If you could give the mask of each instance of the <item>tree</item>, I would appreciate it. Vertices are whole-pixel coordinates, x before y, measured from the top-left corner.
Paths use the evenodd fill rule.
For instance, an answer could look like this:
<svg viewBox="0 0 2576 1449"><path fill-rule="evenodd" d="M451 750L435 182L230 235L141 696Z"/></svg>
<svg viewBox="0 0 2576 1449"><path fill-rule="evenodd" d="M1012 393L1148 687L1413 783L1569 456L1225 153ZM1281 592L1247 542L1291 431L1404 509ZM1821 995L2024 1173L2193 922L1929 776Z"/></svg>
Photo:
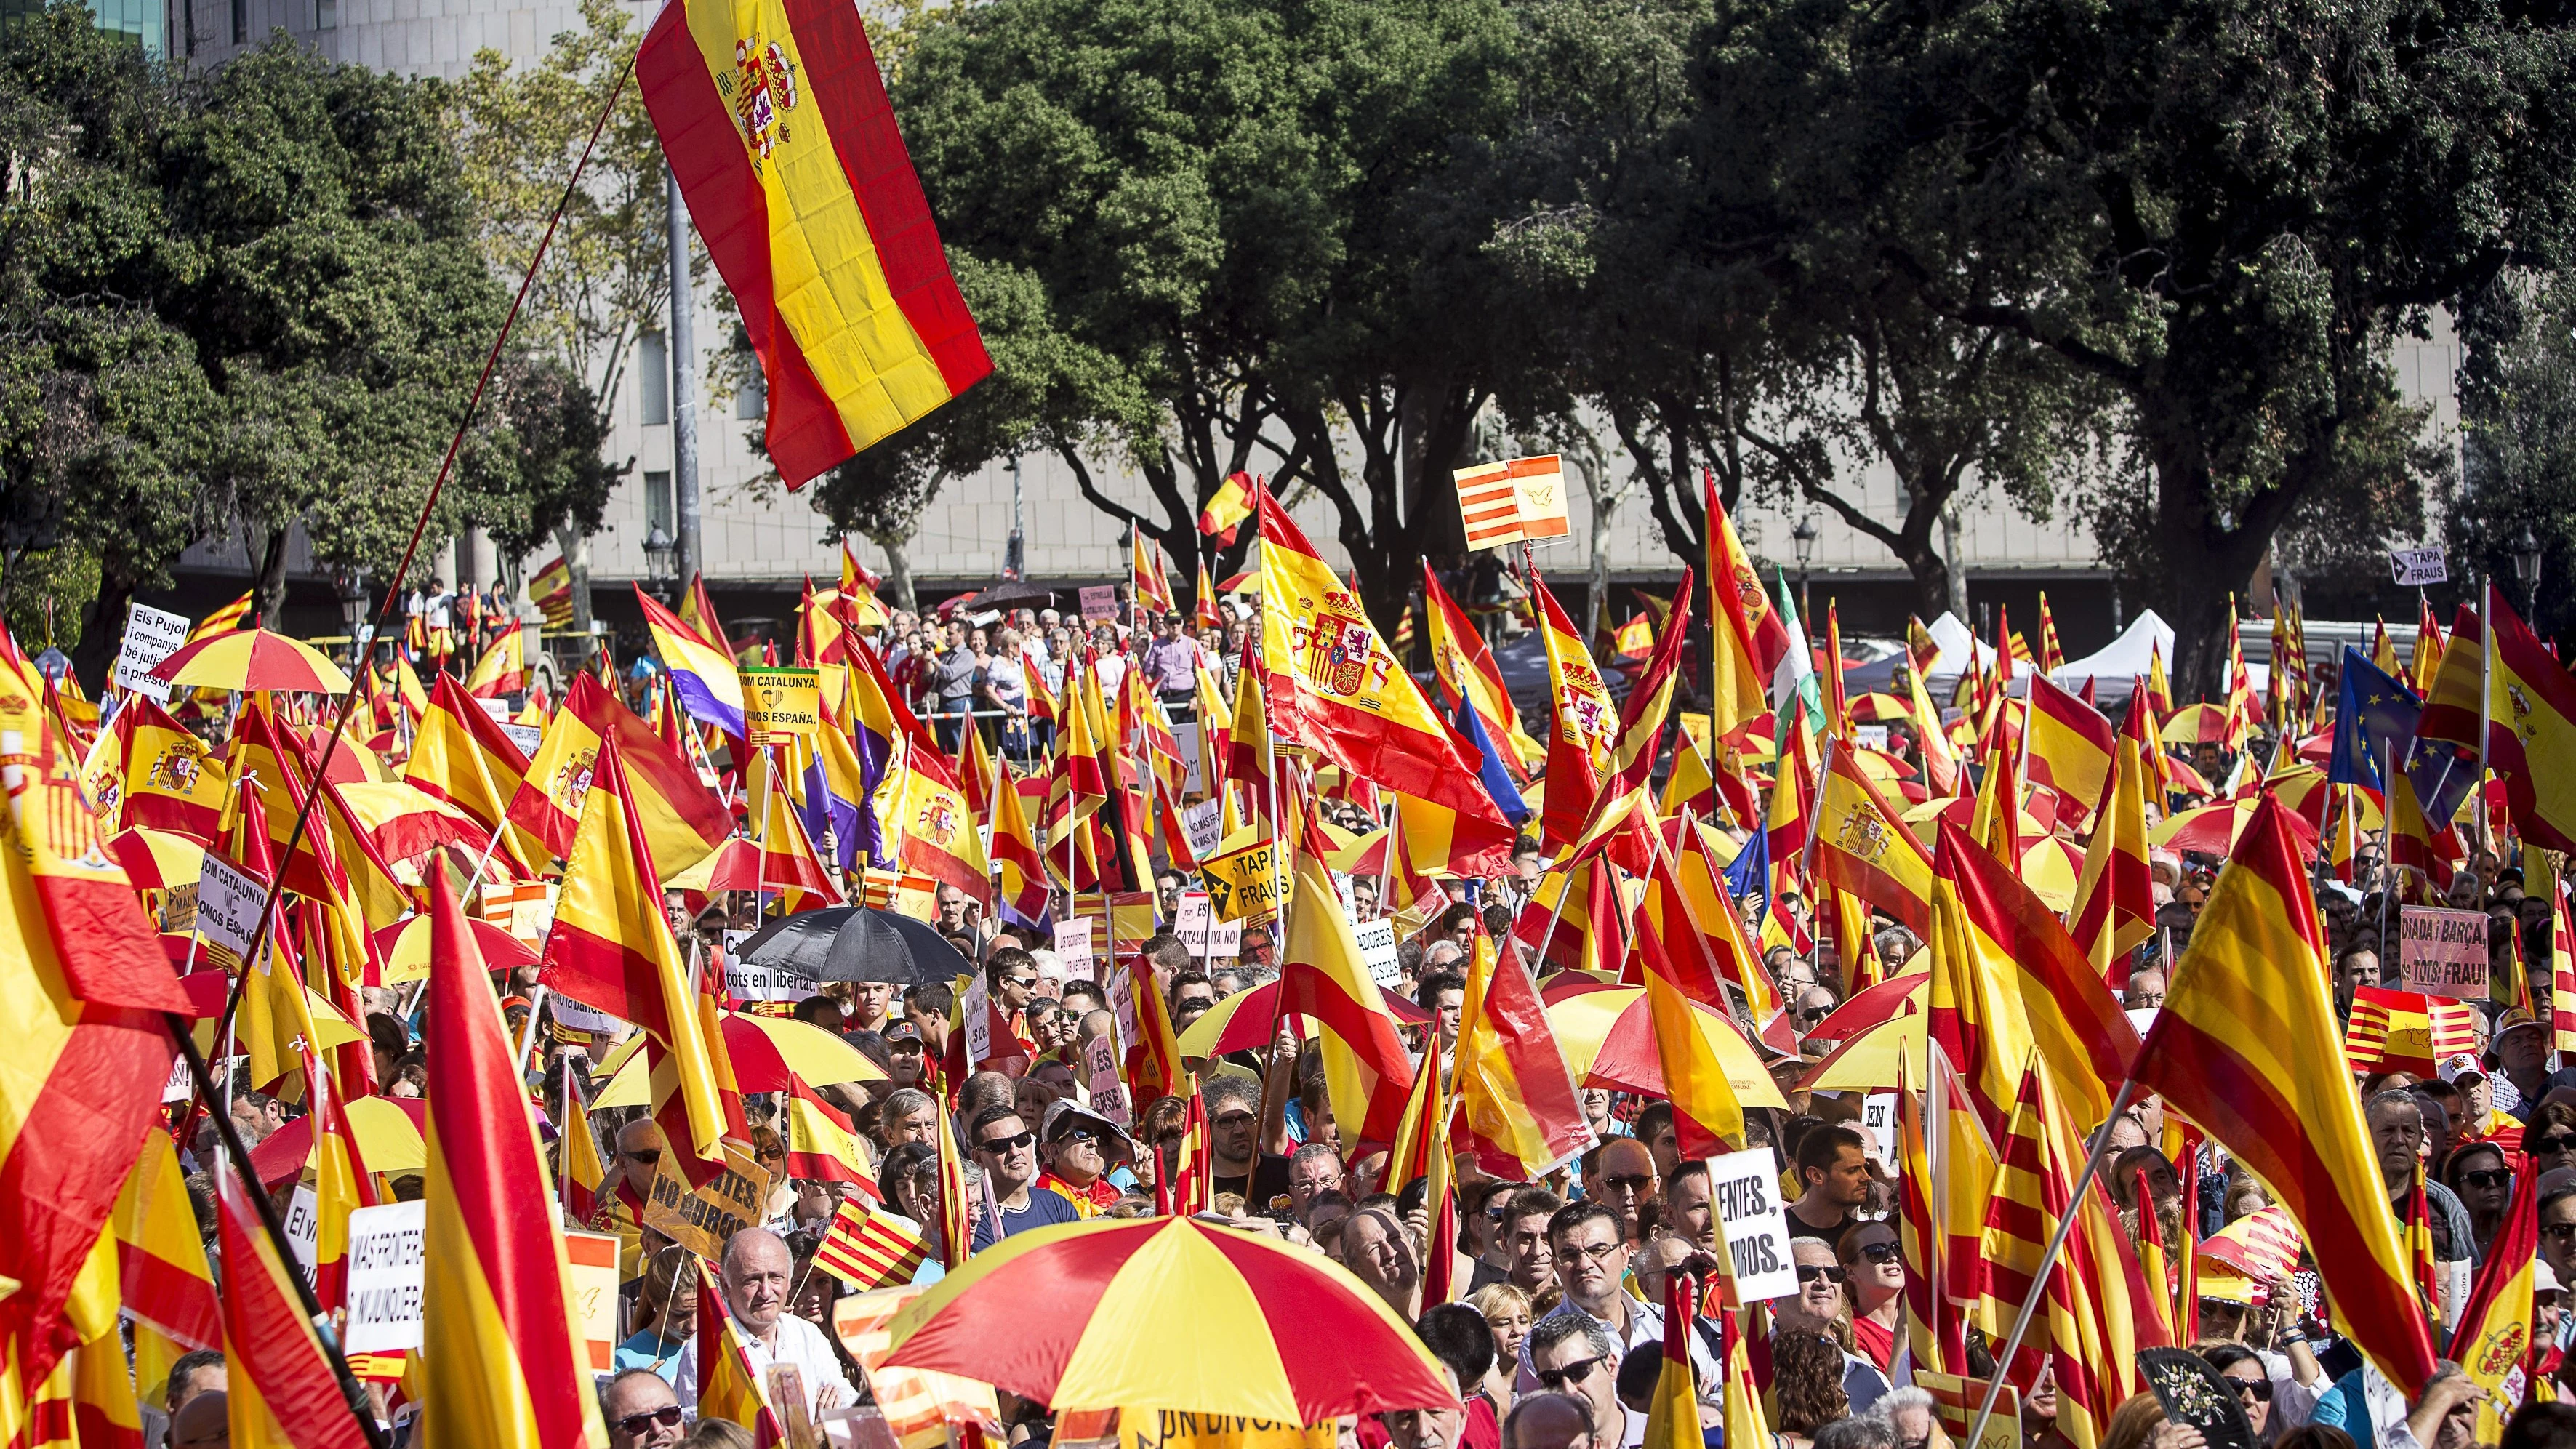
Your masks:
<svg viewBox="0 0 2576 1449"><path fill-rule="evenodd" d="M2230 595L2242 592L2279 534L2322 527L2402 534L2419 525L2422 477L2386 357L2395 336L2424 328L2427 310L2477 292L2509 266L2561 261L2571 214L2570 32L2505 11L2407 0L2168 0L2118 7L2067 7L2040 0L1984 0L1943 10L1868 10L1835 34L1848 53L1857 105L1820 129L1832 164L1913 199L1978 258L1974 272L1880 227L1880 258L1933 312L2026 341L2113 396L2130 454L2124 467L2093 478L2076 501L2104 553L2178 630L2175 687L2186 697L2219 687Z"/></svg>
<svg viewBox="0 0 2576 1449"><path fill-rule="evenodd" d="M2516 577L2513 555L2526 528L2541 547L2542 571L2532 626L2545 635L2563 634L2576 620L2570 580L2576 580L2576 278L2553 273L2503 277L2462 311L2463 331L2472 340L2460 390L2466 466L2443 510L2455 586L2468 591L2463 564L2479 579L2505 584L2512 607L2523 612L2531 601Z"/></svg>

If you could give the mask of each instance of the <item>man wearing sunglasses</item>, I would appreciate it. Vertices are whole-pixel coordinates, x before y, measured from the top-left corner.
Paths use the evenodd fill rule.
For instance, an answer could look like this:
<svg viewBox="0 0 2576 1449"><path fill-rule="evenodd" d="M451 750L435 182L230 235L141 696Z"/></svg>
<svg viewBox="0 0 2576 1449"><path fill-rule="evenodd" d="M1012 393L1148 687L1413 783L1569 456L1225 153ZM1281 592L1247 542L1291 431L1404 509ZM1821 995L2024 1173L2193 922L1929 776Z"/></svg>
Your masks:
<svg viewBox="0 0 2576 1449"><path fill-rule="evenodd" d="M969 1139L975 1160L986 1171L985 1193L994 1210L976 1216L972 1248L978 1251L1011 1234L1051 1224L1079 1221L1079 1215L1071 1202L1055 1191L1035 1185L1038 1174L1036 1136L1013 1106L999 1105L984 1108L971 1121Z"/></svg>
<svg viewBox="0 0 2576 1449"><path fill-rule="evenodd" d="M617 1374L601 1392L601 1412L607 1428L611 1449L662 1449L679 1444L684 1436L683 1412L672 1387L651 1369L635 1368Z"/></svg>
<svg viewBox="0 0 2576 1449"><path fill-rule="evenodd" d="M1775 1301L1776 1333L1810 1332L1834 1340L1836 1323L1843 1316L1850 1290L1850 1273L1838 1262L1833 1249L1813 1237L1792 1237L1792 1256L1800 1286L1797 1295ZM1867 1359L1843 1349L1843 1387L1853 1416L1865 1414L1890 1387L1888 1377Z"/></svg>
<svg viewBox="0 0 2576 1449"><path fill-rule="evenodd" d="M1667 1328L1661 1300L1642 1301L1626 1292L1624 1284L1632 1255L1616 1210L1596 1199L1583 1199L1565 1205L1549 1220L1548 1233L1556 1277L1564 1297L1560 1306L1540 1319L1522 1345L1524 1362L1515 1380L1523 1394L1539 1388L1578 1392L1569 1376L1563 1385L1546 1382L1546 1372L1570 1365L1586 1355L1569 1351L1561 1363L1551 1364L1538 1357L1539 1326L1572 1318L1595 1325L1607 1347L1599 1383L1580 1390L1595 1403L1597 1425L1622 1425L1615 1384L1618 1362L1630 1348L1662 1341ZM1689 1332L1690 1352L1700 1383L1720 1382L1719 1366L1703 1334ZM1642 1441L1645 1418L1637 1416L1620 1441L1631 1446ZM1605 1448L1612 1438L1606 1428L1600 1437Z"/></svg>
<svg viewBox="0 0 2576 1449"><path fill-rule="evenodd" d="M1600 1449L1633 1449L1643 1443L1646 1416L1632 1415L1617 1398L1616 1381L1620 1347L1607 1328L1591 1316L1558 1310L1534 1324L1522 1347L1530 1362L1521 1375L1530 1381L1523 1394L1538 1390L1580 1398L1590 1409L1590 1424L1597 1427L1591 1441Z"/></svg>
<svg viewBox="0 0 2576 1449"><path fill-rule="evenodd" d="M1083 1218L1096 1217L1123 1196L1121 1187L1109 1178L1113 1156L1133 1159L1133 1145L1124 1133L1107 1120L1067 1100L1049 1107L1044 1134L1049 1166L1039 1179L1037 1190L1051 1191L1065 1198Z"/></svg>

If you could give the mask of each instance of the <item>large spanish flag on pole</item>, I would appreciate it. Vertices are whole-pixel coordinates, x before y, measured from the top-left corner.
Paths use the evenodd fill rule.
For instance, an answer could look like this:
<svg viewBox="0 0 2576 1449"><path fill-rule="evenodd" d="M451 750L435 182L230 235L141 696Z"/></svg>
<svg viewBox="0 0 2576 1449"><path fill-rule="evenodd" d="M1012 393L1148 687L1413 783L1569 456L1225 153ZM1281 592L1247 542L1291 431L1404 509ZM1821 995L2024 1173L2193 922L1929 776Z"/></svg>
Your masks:
<svg viewBox="0 0 2576 1449"><path fill-rule="evenodd" d="M691 215L736 303L767 383L767 453L792 490L960 394L991 370L991 363L950 271L920 184L899 135L857 7L828 0L679 0L664 6L636 56L640 89Z"/></svg>
<svg viewBox="0 0 2576 1449"><path fill-rule="evenodd" d="M2576 850L2576 768L2576 699L2576 682L2509 607L2500 590L2489 587L2486 614L2490 631L2488 671L2488 759L2507 778L2506 795L2514 823L2529 840L2553 849Z"/></svg>
<svg viewBox="0 0 2576 1449"><path fill-rule="evenodd" d="M1718 494L1713 471L1704 471L1707 574L1712 596L1711 625L1715 635L1711 735L1722 738L1771 708L1767 694L1771 681L1792 646L1788 631L1769 601Z"/></svg>
<svg viewBox="0 0 2576 1449"><path fill-rule="evenodd" d="M425 1128L424 1345L421 1438L424 1449L481 1445L573 1446L602 1444L605 1437L576 1329L564 1246L527 1100L478 945L438 867L428 881L433 965L427 1000L427 1030L441 1045L430 1059Z"/></svg>
<svg viewBox="0 0 2576 1449"><path fill-rule="evenodd" d="M2174 975L2166 1002L2137 1057L2136 1078L2268 1184L2310 1243L2337 1324L2411 1398L2436 1373L2435 1349L2412 1283L2359 1101L2339 1049L2322 931L2285 807L2267 793L2239 837Z"/></svg>
<svg viewBox="0 0 2576 1449"><path fill-rule="evenodd" d="M1860 768L1848 741L1829 736L1807 843L1807 868L1814 877L1882 909L1918 933L1930 930L1933 858Z"/></svg>
<svg viewBox="0 0 2576 1449"><path fill-rule="evenodd" d="M1488 643L1462 608L1449 596L1426 560L1424 567L1425 612L1436 678L1453 712L1464 698L1470 700L1511 761L1523 774L1545 762L1545 747L1526 735Z"/></svg>
<svg viewBox="0 0 2576 1449"><path fill-rule="evenodd" d="M214 1173L218 1208L217 1248L226 1268L221 1304L228 1374L228 1441L241 1449L367 1449L369 1442L287 1275L292 1270L282 1263L237 1172L224 1170Z"/></svg>

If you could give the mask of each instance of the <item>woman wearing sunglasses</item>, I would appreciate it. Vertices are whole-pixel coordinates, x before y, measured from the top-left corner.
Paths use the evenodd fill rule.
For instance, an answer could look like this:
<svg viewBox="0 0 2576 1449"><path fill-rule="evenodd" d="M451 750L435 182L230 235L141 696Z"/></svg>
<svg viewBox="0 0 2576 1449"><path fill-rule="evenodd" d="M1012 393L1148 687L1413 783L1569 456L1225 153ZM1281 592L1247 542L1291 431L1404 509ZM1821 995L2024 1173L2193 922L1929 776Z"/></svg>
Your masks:
<svg viewBox="0 0 2576 1449"><path fill-rule="evenodd" d="M1889 1369L1897 1340L1902 1336L1903 1294L1907 1278L1898 1233L1884 1222L1863 1222L1844 1236L1840 1256L1851 1298L1853 1350L1883 1372Z"/></svg>
<svg viewBox="0 0 2576 1449"><path fill-rule="evenodd" d="M2491 1142L2476 1142L2460 1148L2445 1166L2444 1180L2467 1210L2473 1234L2475 1261L2481 1264L2502 1221L2512 1190L2512 1174L2502 1148Z"/></svg>

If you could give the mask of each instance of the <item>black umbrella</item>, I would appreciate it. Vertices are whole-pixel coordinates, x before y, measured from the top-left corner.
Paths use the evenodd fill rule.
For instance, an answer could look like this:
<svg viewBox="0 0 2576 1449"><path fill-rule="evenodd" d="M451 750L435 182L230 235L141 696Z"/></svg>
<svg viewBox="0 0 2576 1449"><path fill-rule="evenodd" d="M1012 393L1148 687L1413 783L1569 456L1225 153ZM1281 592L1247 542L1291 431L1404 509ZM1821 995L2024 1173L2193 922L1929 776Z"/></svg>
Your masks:
<svg viewBox="0 0 2576 1449"><path fill-rule="evenodd" d="M820 981L880 981L902 986L950 982L973 969L967 958L927 923L886 909L841 906L802 912L771 923L743 944L738 958L744 965L788 968Z"/></svg>
<svg viewBox="0 0 2576 1449"><path fill-rule="evenodd" d="M973 612L1026 606L1040 608L1052 606L1053 591L1023 581L1005 580L988 587L965 599L958 607Z"/></svg>

